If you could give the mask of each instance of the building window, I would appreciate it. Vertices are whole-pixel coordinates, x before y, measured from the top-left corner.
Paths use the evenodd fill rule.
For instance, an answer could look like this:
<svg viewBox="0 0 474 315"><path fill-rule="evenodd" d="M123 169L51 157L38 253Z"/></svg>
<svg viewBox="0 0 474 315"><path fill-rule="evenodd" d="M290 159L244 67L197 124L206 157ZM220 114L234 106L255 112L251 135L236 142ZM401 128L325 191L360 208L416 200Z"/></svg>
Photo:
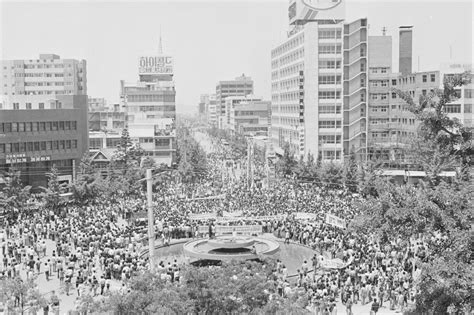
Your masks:
<svg viewBox="0 0 474 315"><path fill-rule="evenodd" d="M70 122L72 123L71 126L71 130L76 130L77 128L77 122L75 121Z"/></svg>
<svg viewBox="0 0 474 315"><path fill-rule="evenodd" d="M52 141L47 141L47 149L48 151L52 150Z"/></svg>
<svg viewBox="0 0 474 315"><path fill-rule="evenodd" d="M427 75L423 75L422 78L422 82L425 83L427 82Z"/></svg>
<svg viewBox="0 0 474 315"><path fill-rule="evenodd" d="M27 110L31 110L32 108L32 104L30 103L26 103L26 108Z"/></svg>
<svg viewBox="0 0 474 315"><path fill-rule="evenodd" d="M56 121L54 122L52 122L52 131L57 131L58 129L58 122Z"/></svg>
<svg viewBox="0 0 474 315"><path fill-rule="evenodd" d="M46 123L44 122L39 122L39 131L43 131L44 132L46 127Z"/></svg>
<svg viewBox="0 0 474 315"><path fill-rule="evenodd" d="M12 132L18 132L18 123L12 123Z"/></svg>
<svg viewBox="0 0 474 315"><path fill-rule="evenodd" d="M54 141L52 142L53 146L53 150L58 150L59 148L59 141L55 140L57 141Z"/></svg>
<svg viewBox="0 0 474 315"><path fill-rule="evenodd" d="M46 151L46 141L42 141L41 144L41 151Z"/></svg>
<svg viewBox="0 0 474 315"><path fill-rule="evenodd" d="M397 85L397 80L396 79L392 79L392 85L395 85L393 86Z"/></svg>
<svg viewBox="0 0 474 315"><path fill-rule="evenodd" d="M72 140L72 148L75 149L77 148L77 140Z"/></svg>
<svg viewBox="0 0 474 315"><path fill-rule="evenodd" d="M464 113L472 113L472 108L473 104L464 104Z"/></svg>
<svg viewBox="0 0 474 315"><path fill-rule="evenodd" d="M18 132L25 132L25 123L21 122L19 123L18 124Z"/></svg>
<svg viewBox="0 0 474 315"><path fill-rule="evenodd" d="M71 122L70 121L66 121L65 124L65 130L70 130L71 128Z"/></svg>
<svg viewBox="0 0 474 315"><path fill-rule="evenodd" d="M44 103L39 103L39 108L40 110L44 110Z"/></svg>
<svg viewBox="0 0 474 315"><path fill-rule="evenodd" d="M59 123L59 130L64 130L65 128L64 123L65 122L61 121Z"/></svg>
<svg viewBox="0 0 474 315"><path fill-rule="evenodd" d="M40 151L40 142L34 142L34 151Z"/></svg>
<svg viewBox="0 0 474 315"><path fill-rule="evenodd" d="M65 141L64 140L60 140L59 143L59 148L60 150L64 150L65 148Z"/></svg>
<svg viewBox="0 0 474 315"><path fill-rule="evenodd" d="M22 142L18 145L20 145L19 150L19 152L26 152L26 143L24 142Z"/></svg>
<svg viewBox="0 0 474 315"><path fill-rule="evenodd" d="M461 105L459 104L446 104L445 107L445 112L448 113L461 113Z"/></svg>
<svg viewBox="0 0 474 315"><path fill-rule="evenodd" d="M392 92L392 99L396 99L397 98L397 94L394 92Z"/></svg>
<svg viewBox="0 0 474 315"><path fill-rule="evenodd" d="M52 125L52 123L50 122L46 122L46 129L44 130L49 131L51 131Z"/></svg>
<svg viewBox="0 0 474 315"><path fill-rule="evenodd" d="M32 123L30 122L26 122L25 125L25 132L31 132L32 128Z"/></svg>
<svg viewBox="0 0 474 315"><path fill-rule="evenodd" d="M435 82L436 77L435 74L431 74L430 76L431 82Z"/></svg>
<svg viewBox="0 0 474 315"><path fill-rule="evenodd" d="M464 98L473 98L474 90L474 89L466 89L468 88L464 89Z"/></svg>
<svg viewBox="0 0 474 315"><path fill-rule="evenodd" d="M19 103L13 103L13 109L15 110L19 110Z"/></svg>
<svg viewBox="0 0 474 315"><path fill-rule="evenodd" d="M65 145L66 149L71 149L71 140L66 140L66 144Z"/></svg>

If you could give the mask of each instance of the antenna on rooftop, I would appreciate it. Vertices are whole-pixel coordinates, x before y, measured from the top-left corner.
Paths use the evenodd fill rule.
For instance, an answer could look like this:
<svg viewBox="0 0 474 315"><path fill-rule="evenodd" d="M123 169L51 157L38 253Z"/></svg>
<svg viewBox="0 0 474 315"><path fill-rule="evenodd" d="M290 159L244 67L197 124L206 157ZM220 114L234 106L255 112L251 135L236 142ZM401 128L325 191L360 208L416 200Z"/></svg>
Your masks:
<svg viewBox="0 0 474 315"><path fill-rule="evenodd" d="M385 26L382 28L382 33L384 37L386 34L386 32L387 30Z"/></svg>

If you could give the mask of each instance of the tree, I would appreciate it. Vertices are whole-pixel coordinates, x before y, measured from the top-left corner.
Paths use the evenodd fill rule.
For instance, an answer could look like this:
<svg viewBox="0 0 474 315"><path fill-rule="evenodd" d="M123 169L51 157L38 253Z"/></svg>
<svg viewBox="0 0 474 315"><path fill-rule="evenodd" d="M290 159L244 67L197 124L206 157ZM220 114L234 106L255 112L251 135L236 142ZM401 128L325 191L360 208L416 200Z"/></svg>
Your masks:
<svg viewBox="0 0 474 315"><path fill-rule="evenodd" d="M410 154L418 160L420 165L427 174L426 184L398 186L382 179L374 181L375 194L370 194L366 202L360 205L361 215L356 218L349 227L359 234L374 233L379 236L382 245L388 242L388 238L399 238L406 244L413 235L421 234L436 237L430 241L428 255L418 263L422 271L417 284L416 313L446 314L448 307L460 310L471 304L471 285L474 277L471 264L472 242L470 238L471 223L474 219L472 210L473 198L472 184L467 176L459 176L449 181L442 180L441 171L456 167L462 169L469 163L472 153L471 136L458 121L447 116L444 106L456 98L454 88L466 83L466 73L455 77L444 79L444 90L437 90L421 98L418 105L408 95L398 92L407 102L409 108L420 121L420 126Z"/></svg>
<svg viewBox="0 0 474 315"><path fill-rule="evenodd" d="M458 119L449 117L446 109L447 105L459 99L456 88L471 82L471 72L466 73L450 76L445 76L443 80L443 89L437 89L425 95L420 96L417 104L409 94L400 90L394 90L407 104L408 110L412 112L420 123L416 137L413 142L409 153L420 165L427 174L427 180L430 185L436 185L441 181L440 172L458 167L463 173L462 175L464 179L469 179L468 167L472 160L474 149L472 143L472 134Z"/></svg>
<svg viewBox="0 0 474 315"><path fill-rule="evenodd" d="M60 195L65 192L67 188L65 183L61 184L58 179L59 174L58 170L54 164L49 173L46 174L48 181L48 187L40 187L43 191L42 196L44 200L45 204L45 208L52 210L54 213L58 214L60 209L61 204L62 204Z"/></svg>
<svg viewBox="0 0 474 315"><path fill-rule="evenodd" d="M26 311L37 311L48 304L43 295L39 292L33 279L25 281L18 277L17 277L0 280L0 295L6 297L7 305L10 310L14 310L15 314L19 313L22 314Z"/></svg>
<svg viewBox="0 0 474 315"><path fill-rule="evenodd" d="M343 172L343 176L344 186L350 191L354 193L358 191L357 182L358 176L358 165L356 159L355 153L352 149L349 156L349 158L344 164Z"/></svg>
<svg viewBox="0 0 474 315"><path fill-rule="evenodd" d="M91 157L86 153L82 158L79 165L79 169L76 180L70 186L74 201L79 204L84 205L88 203L104 192L102 183L103 181L99 174L94 169L92 165L92 161Z"/></svg>
<svg viewBox="0 0 474 315"><path fill-rule="evenodd" d="M122 130L121 138L116 150L112 158L122 169L123 173L132 166L137 167L140 165L141 159L144 154L144 150L143 150L138 143L133 143L131 139L127 127Z"/></svg>
<svg viewBox="0 0 474 315"><path fill-rule="evenodd" d="M282 157L277 163L277 167L280 172L285 176L290 176L294 173L297 162L294 157L294 153L291 151L289 143L285 143L284 148L284 153Z"/></svg>
<svg viewBox="0 0 474 315"><path fill-rule="evenodd" d="M6 214L8 219L12 220L16 220L20 212L20 210L24 210L26 207L26 203L30 196L31 186L25 186L22 184L20 175L21 175L20 171L12 167L6 174L5 179L5 185L0 193L0 206L3 210L4 214Z"/></svg>

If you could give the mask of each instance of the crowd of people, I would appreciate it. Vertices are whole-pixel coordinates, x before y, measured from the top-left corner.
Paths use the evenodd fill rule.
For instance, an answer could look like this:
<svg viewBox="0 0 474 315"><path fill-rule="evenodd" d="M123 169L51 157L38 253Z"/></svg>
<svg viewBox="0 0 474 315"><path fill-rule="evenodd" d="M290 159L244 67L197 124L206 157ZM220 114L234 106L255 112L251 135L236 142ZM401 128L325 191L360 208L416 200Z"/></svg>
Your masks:
<svg viewBox="0 0 474 315"><path fill-rule="evenodd" d="M371 304L375 313L380 306L402 311L414 302L416 283L420 273L419 263L428 257L431 242L442 242L444 237L438 235L430 237L420 236L407 243L394 239L382 246L380 240L372 235L355 235L342 228L326 223L325 214L331 214L350 222L357 213L357 204L363 201L360 196L350 193L343 189L330 190L311 183L300 183L291 179L282 179L275 187L267 188L257 185L250 188L244 178L234 178L230 184L219 181L225 152L221 151L210 155L208 163L211 167L206 178L198 185L189 185L171 181L165 185L156 193L154 202L156 237L169 244L170 239L200 237L198 226L216 224L214 219L195 219L196 214L240 213L242 219L237 218L221 224L244 225L255 224L262 225L262 230L288 242L295 242L312 248L318 254L304 262L296 275L288 275L287 268L279 261L274 275L278 290L276 294L283 296L301 294L308 297L312 311L316 314L331 314L336 302L343 302L350 315L353 303ZM0 276L8 278L19 277L22 270L27 279L44 276L47 281L56 276L62 285L53 292L48 305L53 308L59 305L58 293L73 294L79 297L85 295L105 295L116 287L126 291L126 280L135 274L150 268L143 252L147 234L146 227L135 227L136 217L146 211L145 198L120 197L113 200L94 200L86 207L67 205L67 215L63 216L41 208L28 218L20 216L15 222L4 222L4 235L0 235L2 254ZM157 269L163 278L172 281L179 280L180 263L176 261L161 261ZM323 261L338 258L345 263L344 268L328 268ZM293 215L300 212L312 215L300 220ZM245 167L245 157L237 163ZM46 253L47 244L54 249Z"/></svg>

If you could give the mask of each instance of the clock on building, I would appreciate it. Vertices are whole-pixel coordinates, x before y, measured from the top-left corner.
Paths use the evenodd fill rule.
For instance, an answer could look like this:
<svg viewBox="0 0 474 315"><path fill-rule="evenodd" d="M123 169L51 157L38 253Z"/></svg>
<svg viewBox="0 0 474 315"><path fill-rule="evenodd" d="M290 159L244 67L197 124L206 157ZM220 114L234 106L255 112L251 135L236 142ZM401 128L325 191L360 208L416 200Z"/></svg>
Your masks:
<svg viewBox="0 0 474 315"><path fill-rule="evenodd" d="M302 3L309 8L319 11L332 9L341 4L342 0L302 0Z"/></svg>

